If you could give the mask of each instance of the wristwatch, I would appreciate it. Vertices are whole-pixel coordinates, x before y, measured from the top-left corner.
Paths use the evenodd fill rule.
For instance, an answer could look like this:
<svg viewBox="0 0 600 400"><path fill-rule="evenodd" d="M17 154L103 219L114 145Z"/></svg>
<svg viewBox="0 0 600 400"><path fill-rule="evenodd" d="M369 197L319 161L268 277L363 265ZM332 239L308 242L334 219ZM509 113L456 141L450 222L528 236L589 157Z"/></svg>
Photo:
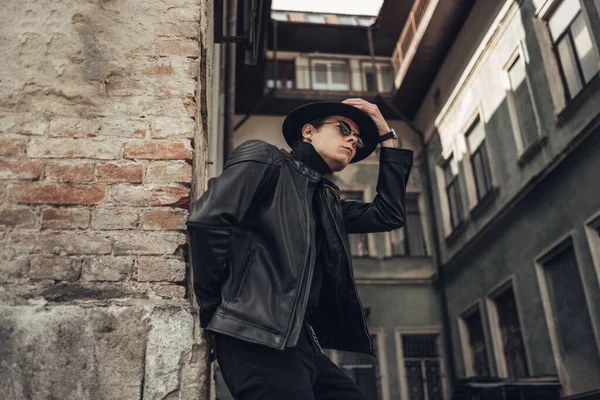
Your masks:
<svg viewBox="0 0 600 400"><path fill-rule="evenodd" d="M382 142L389 139L393 139L397 140L397 135L394 129L392 128L389 132L383 135L379 136L378 141L378 142Z"/></svg>

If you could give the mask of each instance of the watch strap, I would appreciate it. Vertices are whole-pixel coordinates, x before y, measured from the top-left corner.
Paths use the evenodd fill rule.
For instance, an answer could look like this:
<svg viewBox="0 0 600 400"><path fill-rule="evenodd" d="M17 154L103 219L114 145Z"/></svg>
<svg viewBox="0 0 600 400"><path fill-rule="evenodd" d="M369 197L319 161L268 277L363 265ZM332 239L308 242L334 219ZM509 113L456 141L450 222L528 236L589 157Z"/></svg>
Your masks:
<svg viewBox="0 0 600 400"><path fill-rule="evenodd" d="M397 139L397 136L393 130L385 134L378 137L378 142L382 142L387 140L390 139Z"/></svg>

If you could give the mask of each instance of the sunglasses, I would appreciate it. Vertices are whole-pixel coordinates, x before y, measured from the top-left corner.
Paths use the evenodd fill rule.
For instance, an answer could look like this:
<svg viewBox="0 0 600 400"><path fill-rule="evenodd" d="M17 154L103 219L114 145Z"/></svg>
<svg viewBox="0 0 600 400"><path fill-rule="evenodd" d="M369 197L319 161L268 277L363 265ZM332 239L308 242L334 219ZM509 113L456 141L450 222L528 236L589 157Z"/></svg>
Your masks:
<svg viewBox="0 0 600 400"><path fill-rule="evenodd" d="M347 122L339 120L341 121L323 122L320 123L322 124L337 124L343 136L348 137L354 135L354 136L357 140L357 148L361 149L364 148L365 144L363 140L357 132L351 129L350 125Z"/></svg>

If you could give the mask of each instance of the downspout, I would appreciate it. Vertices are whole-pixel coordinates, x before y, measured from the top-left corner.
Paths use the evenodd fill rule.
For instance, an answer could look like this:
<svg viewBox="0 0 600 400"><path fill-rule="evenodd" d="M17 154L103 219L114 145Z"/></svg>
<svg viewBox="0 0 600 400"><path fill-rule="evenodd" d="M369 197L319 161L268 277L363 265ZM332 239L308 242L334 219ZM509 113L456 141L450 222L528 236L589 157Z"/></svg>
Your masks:
<svg viewBox="0 0 600 400"><path fill-rule="evenodd" d="M224 105L224 131L223 135L224 145L223 152L224 162L227 160L233 148L233 120L235 112L235 82L236 60L236 43L229 42L224 44L226 45L224 90L225 94ZM237 0L227 0L227 13L228 17L227 30L227 36L233 37L236 35L237 15Z"/></svg>
<svg viewBox="0 0 600 400"><path fill-rule="evenodd" d="M424 183L424 187L427 199L427 206L430 217L430 227L433 238L433 247L434 245L433 258L437 272L437 280L433 283L438 285L439 289L442 313L442 323L444 342L445 356L447 357L449 369L448 374L450 378L451 386L454 387L456 378L455 371L454 354L452 350L452 346L449 311L443 266L441 260L440 246L438 238L439 231L437 227L429 163L428 146L425 139L425 134L418 129L411 121L390 102L385 99L378 90L377 79L377 71L375 63L374 47L371 25L367 29L370 54L373 65L373 70L376 80L375 85L378 99L389 107L419 138L422 151Z"/></svg>

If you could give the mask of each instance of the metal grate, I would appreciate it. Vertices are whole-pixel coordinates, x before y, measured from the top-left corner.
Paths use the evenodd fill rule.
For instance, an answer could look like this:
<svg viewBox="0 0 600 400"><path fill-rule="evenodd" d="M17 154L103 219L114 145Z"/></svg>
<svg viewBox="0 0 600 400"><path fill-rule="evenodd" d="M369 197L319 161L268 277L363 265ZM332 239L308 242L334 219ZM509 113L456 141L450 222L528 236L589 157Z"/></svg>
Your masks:
<svg viewBox="0 0 600 400"><path fill-rule="evenodd" d="M402 336L402 344L404 360L405 374L405 382L409 400L443 400L443 386L441 364L441 359L439 349L439 334L406 334Z"/></svg>

